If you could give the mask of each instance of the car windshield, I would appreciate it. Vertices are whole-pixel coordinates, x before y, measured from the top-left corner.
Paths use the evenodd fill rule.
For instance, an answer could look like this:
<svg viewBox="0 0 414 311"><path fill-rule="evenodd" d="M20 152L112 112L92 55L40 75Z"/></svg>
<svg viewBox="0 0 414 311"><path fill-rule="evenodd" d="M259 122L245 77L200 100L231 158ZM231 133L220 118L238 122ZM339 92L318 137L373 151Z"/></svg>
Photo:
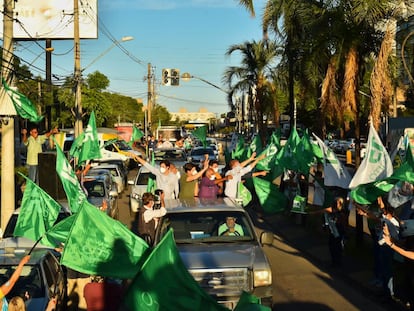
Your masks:
<svg viewBox="0 0 414 311"><path fill-rule="evenodd" d="M141 172L138 176L136 183L136 185L148 185L148 181L150 177L154 180L156 179L155 175L149 172Z"/></svg>
<svg viewBox="0 0 414 311"><path fill-rule="evenodd" d="M9 299L16 296L26 296L26 291L30 298L39 298L44 297L45 289L44 285L41 278L41 273L39 265L25 265L22 270L21 275L9 294L7 296ZM17 266L0 266L0 284L5 284L15 270Z"/></svg>
<svg viewBox="0 0 414 311"><path fill-rule="evenodd" d="M169 213L163 217L161 227L161 237L165 235L171 227L174 233L174 237L177 244L184 243L215 242L224 243L243 241L250 241L254 239L253 234L253 230L243 212L228 212L224 211L220 212L195 212Z"/></svg>
<svg viewBox="0 0 414 311"><path fill-rule="evenodd" d="M116 143L119 149L125 151L132 150L132 148L124 141L117 141Z"/></svg>
<svg viewBox="0 0 414 311"><path fill-rule="evenodd" d="M214 150L210 148L206 148L204 149L196 149L192 151L191 155L194 156L198 156L207 154L210 155L214 155Z"/></svg>
<svg viewBox="0 0 414 311"><path fill-rule="evenodd" d="M154 160L156 161L167 160L172 162L177 161L186 161L186 159L185 154L181 151L183 150L157 150L159 151L154 151Z"/></svg>
<svg viewBox="0 0 414 311"><path fill-rule="evenodd" d="M105 193L104 184L101 182L95 180L93 181L86 181L84 182L84 186L86 189L88 193L88 196L95 197L104 197L105 195Z"/></svg>

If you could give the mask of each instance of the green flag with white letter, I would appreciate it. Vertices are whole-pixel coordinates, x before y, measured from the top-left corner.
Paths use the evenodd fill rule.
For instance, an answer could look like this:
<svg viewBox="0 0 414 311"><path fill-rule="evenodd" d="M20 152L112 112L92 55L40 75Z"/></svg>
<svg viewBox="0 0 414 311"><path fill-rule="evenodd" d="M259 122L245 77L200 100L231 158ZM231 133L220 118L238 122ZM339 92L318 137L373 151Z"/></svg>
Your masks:
<svg viewBox="0 0 414 311"><path fill-rule="evenodd" d="M353 177L349 185L349 188L352 189L361 184L365 184L377 181L378 180L385 179L393 174L393 165L387 150L383 145L379 136L371 122L367 143L367 150L366 155L363 160L361 164Z"/></svg>
<svg viewBox="0 0 414 311"><path fill-rule="evenodd" d="M156 311L160 310L181 311L191 311L195 310L202 311L210 311L229 310L220 305L201 288L188 271L182 261L175 244L172 229L163 238L159 244L155 247L130 285L124 299L124 303L130 311Z"/></svg>
<svg viewBox="0 0 414 311"><path fill-rule="evenodd" d="M141 261L144 262L148 248L147 243L131 231L122 223L110 217L85 200L76 216L65 244L64 250L61 259L61 264L83 273L108 277L123 279L132 279L140 269Z"/></svg>
<svg viewBox="0 0 414 311"><path fill-rule="evenodd" d="M100 148L99 143L97 130L96 125L95 113L92 110L89 120L88 124L86 128L75 140L70 149L69 154L73 157L78 158L78 164L83 163L91 159L98 159L102 157Z"/></svg>
<svg viewBox="0 0 414 311"><path fill-rule="evenodd" d="M29 121L36 123L40 122L43 118L43 116L39 116L36 108L33 104L27 97L15 90L9 87L4 79L2 79L3 86L7 93L10 97L17 112L19 116L25 119L29 119Z"/></svg>
<svg viewBox="0 0 414 311"><path fill-rule="evenodd" d="M56 146L57 157L56 162L56 171L61 180L63 188L65 192L69 202L69 206L72 212L75 213L78 211L83 201L87 200L86 195L81 186L73 170L60 147L57 143Z"/></svg>
<svg viewBox="0 0 414 311"><path fill-rule="evenodd" d="M25 177L26 181L26 187L24 192L20 211L14 232L14 236L20 236L28 238L34 241L36 241L47 231L53 226L58 216L61 206L48 194L41 188L29 179Z"/></svg>

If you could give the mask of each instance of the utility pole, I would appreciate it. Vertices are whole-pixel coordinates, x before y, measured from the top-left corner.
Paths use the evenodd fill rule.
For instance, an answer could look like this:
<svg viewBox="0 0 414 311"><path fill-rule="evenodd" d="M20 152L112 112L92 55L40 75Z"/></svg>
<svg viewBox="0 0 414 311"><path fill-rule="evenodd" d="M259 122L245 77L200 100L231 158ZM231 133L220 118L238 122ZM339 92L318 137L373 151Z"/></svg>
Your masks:
<svg viewBox="0 0 414 311"><path fill-rule="evenodd" d="M147 104L148 118L147 116L148 125L151 126L152 118L151 114L152 112L152 103L153 95L152 76L152 70L151 63L148 63L148 74L147 79L148 87Z"/></svg>
<svg viewBox="0 0 414 311"><path fill-rule="evenodd" d="M81 76L80 53L80 44L79 21L79 5L78 0L74 0L74 71L75 93L75 139L82 133L83 129L82 117L83 113L82 111L81 94Z"/></svg>
<svg viewBox="0 0 414 311"><path fill-rule="evenodd" d="M15 154L14 149L14 116L6 116L2 123L1 136L2 134L1 163L1 228L5 228L7 223L15 208L15 181L14 168L15 164L14 159ZM3 40L2 63L2 69L1 71L2 77L8 85L12 85L13 47L13 10L14 0L4 0L3 25ZM7 95L3 93L3 100L2 105L6 105L5 101L9 100Z"/></svg>

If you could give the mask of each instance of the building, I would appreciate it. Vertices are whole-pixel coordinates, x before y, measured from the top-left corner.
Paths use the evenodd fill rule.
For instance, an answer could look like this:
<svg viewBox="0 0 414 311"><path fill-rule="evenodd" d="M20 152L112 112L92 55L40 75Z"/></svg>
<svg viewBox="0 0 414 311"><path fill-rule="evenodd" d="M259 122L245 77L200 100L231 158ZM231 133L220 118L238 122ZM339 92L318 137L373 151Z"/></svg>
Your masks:
<svg viewBox="0 0 414 311"><path fill-rule="evenodd" d="M212 112L210 112L206 109L204 108L200 108L198 112L192 112L186 111L188 110L184 108L180 108L178 112L170 112L171 116L171 121L175 121L177 120L190 122L191 121L196 121L202 123L206 123L210 121L212 119L216 119L216 114Z"/></svg>

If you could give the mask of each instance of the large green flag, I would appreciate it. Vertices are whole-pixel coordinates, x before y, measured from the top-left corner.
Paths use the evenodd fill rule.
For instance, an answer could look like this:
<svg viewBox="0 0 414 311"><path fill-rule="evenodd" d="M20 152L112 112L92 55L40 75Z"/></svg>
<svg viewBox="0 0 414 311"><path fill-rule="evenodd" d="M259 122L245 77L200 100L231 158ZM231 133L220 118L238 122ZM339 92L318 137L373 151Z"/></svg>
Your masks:
<svg viewBox="0 0 414 311"><path fill-rule="evenodd" d="M273 169L275 162L275 157L279 150L279 148L271 141L259 156L262 156L262 154L265 154L265 157L257 163L256 168L259 170L264 170L269 171Z"/></svg>
<svg viewBox="0 0 414 311"><path fill-rule="evenodd" d="M52 227L56 220L60 211L61 207L54 199L41 188L29 179L25 177L26 181L26 187L23 196L20 213L19 214L14 232L14 236L22 236L30 239L36 241L47 231Z"/></svg>
<svg viewBox="0 0 414 311"><path fill-rule="evenodd" d="M238 182L237 197L237 199L241 200L243 205L244 206L248 205L252 199L252 195L247 187L244 186L243 182Z"/></svg>
<svg viewBox="0 0 414 311"><path fill-rule="evenodd" d="M400 181L406 181L410 183L414 183L414 168L411 164L408 158L400 167L396 169L392 175L388 178L383 179L375 182L365 184L361 184L351 191L350 195L353 200L360 204L372 204L376 200L378 196L381 196L387 193Z"/></svg>
<svg viewBox="0 0 414 311"><path fill-rule="evenodd" d="M88 274L123 279L133 278L139 272L141 260L143 263L147 253L148 247L147 243L132 232L122 223L113 219L89 203L84 202L76 217L66 241L61 259L62 264L77 271Z"/></svg>
<svg viewBox="0 0 414 311"><path fill-rule="evenodd" d="M239 135L237 140L235 148L233 149L231 153L231 157L232 159L236 159L242 161L245 153L246 152L245 143L243 136Z"/></svg>
<svg viewBox="0 0 414 311"><path fill-rule="evenodd" d="M310 170L310 168L314 162L315 158L314 150L311 143L309 135L307 131L305 131L303 135L296 148L295 156L298 160L299 168L298 167L299 172L304 173L302 174L308 175Z"/></svg>
<svg viewBox="0 0 414 311"><path fill-rule="evenodd" d="M204 148L208 147L207 146L207 139L206 141L207 135L207 126L202 126L200 127L199 127L192 132L193 135L199 139L202 143Z"/></svg>
<svg viewBox="0 0 414 311"><path fill-rule="evenodd" d="M220 305L201 288L188 271L182 261L175 244L172 230L170 230L153 250L130 285L124 299L124 303L130 311L156 311L160 310L181 311L194 311L192 310L204 311L229 310Z"/></svg>
<svg viewBox="0 0 414 311"><path fill-rule="evenodd" d="M271 214L285 211L287 204L287 199L283 193L279 189L275 184L264 179L256 177L251 178L256 194L263 209L266 213Z"/></svg>
<svg viewBox="0 0 414 311"><path fill-rule="evenodd" d="M144 135L144 133L135 125L133 125L133 129L132 134L130 140L128 144L131 146L132 146L135 141L139 141Z"/></svg>
<svg viewBox="0 0 414 311"><path fill-rule="evenodd" d="M72 226L76 218L77 214L72 215L67 217L56 224L47 231L44 235L40 242L43 245L49 246L53 248L58 247L62 247L65 243L69 235Z"/></svg>
<svg viewBox="0 0 414 311"><path fill-rule="evenodd" d="M102 157L98 138L98 131L97 133L95 114L93 110L89 119L88 124L86 128L75 140L70 149L69 154L73 157L78 158L78 163L83 163L91 159L98 159Z"/></svg>
<svg viewBox="0 0 414 311"><path fill-rule="evenodd" d="M69 206L72 212L75 213L78 211L83 201L87 200L85 192L83 191L79 182L73 170L58 144L56 144L57 159L56 160L56 171L61 180L63 188L65 192L69 202Z"/></svg>
<svg viewBox="0 0 414 311"><path fill-rule="evenodd" d="M250 148L252 152L256 152L257 155L259 155L263 150L262 142L260 136L261 135L257 135L259 134L255 135L250 144Z"/></svg>
<svg viewBox="0 0 414 311"><path fill-rule="evenodd" d="M15 108L15 109L19 116L25 119L29 119L29 121L36 123L40 122L43 118L43 116L39 116L36 108L28 98L22 94L17 91L10 88L4 79L2 79L2 83L4 88L11 99Z"/></svg>
<svg viewBox="0 0 414 311"><path fill-rule="evenodd" d="M281 150L277 153L276 158L273 175L275 177L281 175L285 169L293 170L294 171L298 171L300 168L299 159L298 161L296 149L300 141L300 138L297 132L296 128L293 128L286 143Z"/></svg>

